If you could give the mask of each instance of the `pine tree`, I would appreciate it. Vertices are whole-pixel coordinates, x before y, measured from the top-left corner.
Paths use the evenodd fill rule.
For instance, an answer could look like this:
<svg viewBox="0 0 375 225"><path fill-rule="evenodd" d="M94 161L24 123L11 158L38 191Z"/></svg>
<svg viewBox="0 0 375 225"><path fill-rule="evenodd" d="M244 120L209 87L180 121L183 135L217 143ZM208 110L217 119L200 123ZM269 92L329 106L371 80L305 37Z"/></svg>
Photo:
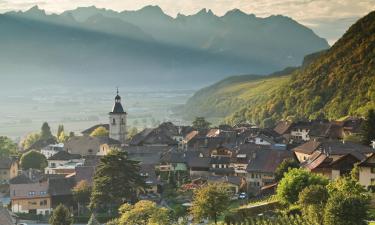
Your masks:
<svg viewBox="0 0 375 225"><path fill-rule="evenodd" d="M50 216L49 223L52 225L71 225L73 224L73 220L70 211L63 205L61 204L56 207L56 208L53 212L51 218Z"/></svg>
<svg viewBox="0 0 375 225"><path fill-rule="evenodd" d="M42 140L46 140L52 138L53 136L51 132L50 126L49 126L47 122L44 122L41 129L41 138Z"/></svg>
<svg viewBox="0 0 375 225"><path fill-rule="evenodd" d="M368 111L367 118L363 123L362 128L362 130L363 144L368 145L374 140L375 140L375 111L372 109Z"/></svg>

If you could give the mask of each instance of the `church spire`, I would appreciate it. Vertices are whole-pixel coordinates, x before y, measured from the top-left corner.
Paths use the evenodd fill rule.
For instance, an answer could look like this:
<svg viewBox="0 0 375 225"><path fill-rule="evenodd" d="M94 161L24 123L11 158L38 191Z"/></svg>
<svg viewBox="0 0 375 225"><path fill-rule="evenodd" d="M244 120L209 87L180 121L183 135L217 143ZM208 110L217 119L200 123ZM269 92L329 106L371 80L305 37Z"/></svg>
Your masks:
<svg viewBox="0 0 375 225"><path fill-rule="evenodd" d="M118 86L116 92L117 94L115 98L115 103L111 112L112 113L125 113L125 112L122 106L121 101L121 96L119 95L119 91Z"/></svg>

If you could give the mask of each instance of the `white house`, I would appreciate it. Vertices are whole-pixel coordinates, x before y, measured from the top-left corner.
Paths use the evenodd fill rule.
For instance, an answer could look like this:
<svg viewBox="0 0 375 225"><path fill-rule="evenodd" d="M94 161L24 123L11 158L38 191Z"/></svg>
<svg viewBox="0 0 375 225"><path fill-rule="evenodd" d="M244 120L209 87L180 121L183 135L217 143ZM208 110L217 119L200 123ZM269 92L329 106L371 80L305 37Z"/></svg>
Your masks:
<svg viewBox="0 0 375 225"><path fill-rule="evenodd" d="M41 148L41 152L47 159L54 155L60 151L63 151L64 149L64 145L63 143L59 143L57 144L53 144L49 145L42 149Z"/></svg>

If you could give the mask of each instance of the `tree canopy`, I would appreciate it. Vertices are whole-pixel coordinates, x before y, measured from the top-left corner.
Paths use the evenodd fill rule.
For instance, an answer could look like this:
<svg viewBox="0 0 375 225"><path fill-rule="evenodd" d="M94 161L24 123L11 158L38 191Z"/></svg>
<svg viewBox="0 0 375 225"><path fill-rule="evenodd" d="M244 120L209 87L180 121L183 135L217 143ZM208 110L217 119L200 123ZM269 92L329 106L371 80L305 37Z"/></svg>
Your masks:
<svg viewBox="0 0 375 225"><path fill-rule="evenodd" d="M296 160L292 159L286 159L282 161L276 169L275 172L275 180L277 181L281 180L284 176L284 173L288 172L291 169L295 168L299 168L299 164Z"/></svg>
<svg viewBox="0 0 375 225"><path fill-rule="evenodd" d="M230 201L229 187L224 184L210 184L197 189L194 193L193 201L192 206L190 209L193 216L196 221L200 221L202 219L207 217L214 220L216 225L219 216L229 207Z"/></svg>
<svg viewBox="0 0 375 225"><path fill-rule="evenodd" d="M319 185L312 185L303 189L299 194L299 199L298 204L300 205L303 216L307 219L313 224L319 225L323 224L323 220L324 210L323 210L329 197L328 192L325 186Z"/></svg>
<svg viewBox="0 0 375 225"><path fill-rule="evenodd" d="M49 223L52 225L72 225L73 223L73 219L69 210L69 209L64 206L65 205L59 204L54 210L49 220Z"/></svg>
<svg viewBox="0 0 375 225"><path fill-rule="evenodd" d="M373 141L375 140L375 111L372 109L368 111L368 112L366 120L363 122L362 127L362 132L363 144L368 145Z"/></svg>
<svg viewBox="0 0 375 225"><path fill-rule="evenodd" d="M42 125L41 129L40 138L43 140L48 140L46 139L54 138L54 136L52 134L49 124L46 122L45 121Z"/></svg>
<svg viewBox="0 0 375 225"><path fill-rule="evenodd" d="M101 126L99 127L97 127L90 135L90 136L95 137L105 137L109 135L109 132L105 127Z"/></svg>
<svg viewBox="0 0 375 225"><path fill-rule="evenodd" d="M284 174L284 178L280 181L277 190L277 196L280 201L285 204L293 204L297 202L299 193L305 188L311 185L322 185L324 186L328 184L328 179L320 175L311 173L303 169L292 169Z"/></svg>
<svg viewBox="0 0 375 225"><path fill-rule="evenodd" d="M9 138L4 136L0 136L0 158L3 158L8 157L17 153L17 145Z"/></svg>
<svg viewBox="0 0 375 225"><path fill-rule="evenodd" d="M34 150L32 150L25 153L21 156L20 163L23 170L26 170L31 168L36 169L43 170L48 165L47 160L45 156L39 152Z"/></svg>
<svg viewBox="0 0 375 225"><path fill-rule="evenodd" d="M169 210L163 207L158 207L155 202L145 200L141 200L134 205L129 205L131 204L126 203L121 206L119 210L120 214L121 214L119 220L118 225L132 225L136 224L143 225L167 225L171 224L170 214Z"/></svg>
<svg viewBox="0 0 375 225"><path fill-rule="evenodd" d="M135 196L136 191L145 187L145 183L143 178L140 174L140 169L138 161L128 160L127 153L114 148L108 155L102 157L95 173L92 193L90 203L91 208L104 207L116 207L127 201L132 200Z"/></svg>
<svg viewBox="0 0 375 225"><path fill-rule="evenodd" d="M193 128L199 130L208 129L210 127L211 123L207 121L206 120L204 117L196 117L194 121L192 123Z"/></svg>
<svg viewBox="0 0 375 225"><path fill-rule="evenodd" d="M40 133L31 133L29 134L28 134L22 142L21 144L23 149L30 149L31 146L35 143L40 140L41 136Z"/></svg>

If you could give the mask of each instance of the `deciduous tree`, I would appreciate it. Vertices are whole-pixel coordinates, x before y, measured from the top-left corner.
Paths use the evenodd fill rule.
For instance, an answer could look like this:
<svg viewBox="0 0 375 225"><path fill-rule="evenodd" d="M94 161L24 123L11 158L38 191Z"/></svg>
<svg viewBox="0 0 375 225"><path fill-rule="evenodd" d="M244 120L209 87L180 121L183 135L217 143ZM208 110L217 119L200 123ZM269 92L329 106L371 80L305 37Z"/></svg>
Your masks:
<svg viewBox="0 0 375 225"><path fill-rule="evenodd" d="M224 184L209 184L195 191L192 206L190 210L195 220L199 221L200 220L207 217L214 220L215 225L219 216L229 207L230 201L230 194L228 186Z"/></svg>
<svg viewBox="0 0 375 225"><path fill-rule="evenodd" d="M206 121L204 117L196 117L192 124L195 129L199 130L208 129L210 127L211 123L207 121Z"/></svg>
<svg viewBox="0 0 375 225"><path fill-rule="evenodd" d="M295 168L299 168L299 164L296 160L292 159L286 159L282 161L276 169L275 172L275 180L277 181L281 180L284 176L284 173L288 172L291 169Z"/></svg>
<svg viewBox="0 0 375 225"><path fill-rule="evenodd" d="M109 132L105 127L101 126L97 128L90 134L90 136L95 137L105 137L109 135Z"/></svg>
<svg viewBox="0 0 375 225"><path fill-rule="evenodd" d="M120 213L121 215L119 219L119 225L135 225L133 224L142 225L167 225L171 224L171 220L169 210L163 207L159 207L153 202L145 200L137 202L134 206L126 203L120 207Z"/></svg>
<svg viewBox="0 0 375 225"><path fill-rule="evenodd" d="M9 138L4 136L0 136L0 158L3 158L8 157L17 153L17 145Z"/></svg>
<svg viewBox="0 0 375 225"><path fill-rule="evenodd" d="M34 150L32 150L27 152L22 155L20 161L21 167L25 170L30 169L30 168L42 170L46 167L47 167L47 160L45 156L39 152Z"/></svg>
<svg viewBox="0 0 375 225"><path fill-rule="evenodd" d="M301 209L303 216L310 221L311 224L316 225L323 225L323 218L324 212L323 210L327 202L329 196L326 187L321 185L311 185L302 190L299 194L299 199L298 203Z"/></svg>
<svg viewBox="0 0 375 225"><path fill-rule="evenodd" d="M61 204L56 207L56 208L53 212L49 220L49 223L52 225L72 225L73 223L73 219L69 210L63 205Z"/></svg>
<svg viewBox="0 0 375 225"><path fill-rule="evenodd" d="M311 185L322 185L324 186L328 184L328 179L320 175L314 174L307 171L303 169L293 169L288 171L288 172L284 174L284 178L280 181L277 190L277 196L280 201L285 204L293 204L297 202L299 193L305 188Z"/></svg>

